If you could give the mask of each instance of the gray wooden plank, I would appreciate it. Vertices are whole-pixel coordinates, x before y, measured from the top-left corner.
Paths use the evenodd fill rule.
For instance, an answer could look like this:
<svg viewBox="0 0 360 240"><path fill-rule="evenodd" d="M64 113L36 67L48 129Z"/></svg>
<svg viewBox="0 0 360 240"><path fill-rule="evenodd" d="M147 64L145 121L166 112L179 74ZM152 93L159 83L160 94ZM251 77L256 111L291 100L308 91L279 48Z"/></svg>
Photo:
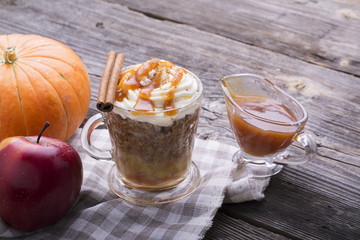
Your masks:
<svg viewBox="0 0 360 240"><path fill-rule="evenodd" d="M360 76L360 33L359 29L360 21L360 3L355 0L331 0L327 1L305 0L287 1L289 0L241 1L235 0L215 1L202 0L198 1L186 0L180 1L172 0L165 3L161 0L151 1L151 5L145 0L135 1L129 0L109 0L109 1L122 4L132 9L157 18L188 24L204 30L218 34L250 44L258 46L321 65Z"/></svg>
<svg viewBox="0 0 360 240"><path fill-rule="evenodd" d="M319 183L319 179L315 177L308 178L304 173L294 169L279 174L271 179L271 184L265 192L265 199L258 202L250 202L239 204L224 204L221 211L234 218L238 218L248 222L255 226L260 226L265 228L270 231L286 236L293 239L360 239L360 234L359 228L360 220L359 216L360 212L358 207L348 205L340 196L346 195L349 193L344 193L340 187L337 197L330 197L321 193L323 186ZM302 180L310 181L314 180L313 189L306 189L306 181L300 186ZM359 205L359 192L357 192L357 198L353 204ZM293 178L299 178L294 185ZM267 226L263 226L263 222L268 222ZM288 195L286 192L292 192Z"/></svg>
<svg viewBox="0 0 360 240"><path fill-rule="evenodd" d="M207 231L205 235L204 240L208 240L223 239L229 240L248 239L258 240L273 239L284 240L289 238L262 228L260 227L255 227L244 221L230 217L224 213L220 210L218 214L215 217L213 221L213 226Z"/></svg>
<svg viewBox="0 0 360 240"><path fill-rule="evenodd" d="M246 72L253 72L265 75L302 102L310 113L308 128L316 134L319 144L320 156L309 164L299 167L288 167L278 176L274 177L266 194L266 199L262 202L231 205L226 210L226 214L233 213L234 217L240 218L254 225L276 233L291 233L291 237L329 237L332 233L332 229L324 231L320 225L342 230L351 222L357 223L359 218L355 214L359 209L359 153L358 144L360 139L359 128L359 90L358 77L336 71L286 56L278 53L203 31L186 25L158 20L130 10L116 4L110 4L99 1L47 1L43 0L31 1L20 0L10 4L0 1L0 25L2 34L11 32L26 33L35 33L54 38L73 48L82 58L88 69L92 83L92 99L88 117L96 113L95 104L100 78L105 64L107 52L111 49L126 54L125 66L144 61L153 57L168 59L198 74L205 86L205 97L202 110L198 136L205 139L214 139L231 144L235 143L226 115L225 108L218 81L220 77L231 73ZM305 211L293 211L302 203L306 203L306 198L316 203L312 206L304 205ZM338 220L328 225L323 224L327 220L333 210ZM356 237L358 233L354 229L348 232L348 238ZM330 211L326 204L335 205ZM276 206L282 210L274 214ZM292 213L291 219L284 215Z"/></svg>

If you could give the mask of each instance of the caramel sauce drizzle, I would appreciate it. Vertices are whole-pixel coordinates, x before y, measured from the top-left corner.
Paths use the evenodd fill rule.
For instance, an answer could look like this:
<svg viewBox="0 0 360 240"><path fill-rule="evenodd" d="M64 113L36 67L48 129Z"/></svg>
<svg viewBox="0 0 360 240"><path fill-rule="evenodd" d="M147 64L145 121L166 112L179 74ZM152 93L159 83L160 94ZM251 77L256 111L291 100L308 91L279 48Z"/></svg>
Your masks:
<svg viewBox="0 0 360 240"><path fill-rule="evenodd" d="M168 61L163 62L156 58L148 61L142 64L137 68L132 68L126 71L121 74L120 81L117 88L116 97L115 96L116 101L123 101L124 98L127 97L129 90L134 90L138 89L140 90L138 98L134 107L135 111L131 113L138 115L155 115L154 109L155 111L154 103L150 100L151 93L154 89L159 88L161 84L163 69L172 69L175 65ZM169 110L165 112L164 115L169 116L175 115L178 112L175 108L174 99L175 95L175 91L177 86L186 72L184 69L177 69L176 73L171 82L171 86L170 91L166 94L162 95L164 101L163 110ZM148 76L153 69L157 72L156 73L149 84L145 86L141 85L140 82L143 78Z"/></svg>

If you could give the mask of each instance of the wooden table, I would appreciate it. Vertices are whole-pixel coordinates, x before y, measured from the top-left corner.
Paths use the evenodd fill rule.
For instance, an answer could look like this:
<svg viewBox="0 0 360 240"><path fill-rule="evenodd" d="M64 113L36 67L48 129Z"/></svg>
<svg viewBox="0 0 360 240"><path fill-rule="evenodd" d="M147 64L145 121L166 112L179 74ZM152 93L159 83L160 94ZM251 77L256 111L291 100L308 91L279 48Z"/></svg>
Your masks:
<svg viewBox="0 0 360 240"><path fill-rule="evenodd" d="M205 239L360 239L360 37L360 2L356 0L265 0L261 1L243 0L208 1L204 0L163 1L101 0L52 1L40 0L1 0L0 5L0 34L12 33L37 34L53 38L71 47L83 60L88 70L92 84L92 99L87 119L96 113L95 103L100 80L105 65L107 52L113 50L126 54L125 66L141 62L156 57L169 60L190 70L200 77L205 87L205 95L197 137L204 139L212 139L237 146L225 110L224 100L219 85L219 78L225 75L246 72L264 75L301 102L311 115L306 128L315 134L318 145L318 155L315 160L300 166L288 166L279 174L273 177L262 201L237 204L224 204L215 216L213 225L206 234Z"/></svg>

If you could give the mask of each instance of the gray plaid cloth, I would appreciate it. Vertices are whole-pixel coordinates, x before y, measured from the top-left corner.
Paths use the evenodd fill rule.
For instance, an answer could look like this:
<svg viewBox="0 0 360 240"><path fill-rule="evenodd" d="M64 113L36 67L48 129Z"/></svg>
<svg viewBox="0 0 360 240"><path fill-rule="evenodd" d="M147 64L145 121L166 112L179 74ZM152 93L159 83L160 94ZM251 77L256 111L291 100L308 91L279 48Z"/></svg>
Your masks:
<svg viewBox="0 0 360 240"><path fill-rule="evenodd" d="M83 162L84 176L82 188L77 202L68 214L56 224L32 234L24 236L25 234L9 227L0 218L0 237L22 237L21 239L126 239L134 239L138 240L145 239L201 239L212 224L212 219L223 202L225 196L225 202L241 202L251 200L258 200L264 197L263 192L270 179L256 179L252 177L251 168L247 166L239 168L230 160L237 148L214 141L196 139L193 155L193 160L199 168L201 175L201 183L198 189L191 195L174 203L152 206L133 205L119 198L109 190L107 182L107 174L114 163L110 161L95 160L86 154L80 144L80 130L78 130L68 142L79 152ZM97 130L93 140L97 146L109 141L105 130Z"/></svg>

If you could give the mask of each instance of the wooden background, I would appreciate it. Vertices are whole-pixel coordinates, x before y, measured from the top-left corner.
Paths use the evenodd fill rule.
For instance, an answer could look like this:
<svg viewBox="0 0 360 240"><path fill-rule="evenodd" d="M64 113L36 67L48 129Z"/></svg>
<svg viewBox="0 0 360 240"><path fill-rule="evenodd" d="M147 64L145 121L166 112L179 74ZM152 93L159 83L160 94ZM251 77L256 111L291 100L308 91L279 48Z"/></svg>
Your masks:
<svg viewBox="0 0 360 240"><path fill-rule="evenodd" d="M237 204L224 204L215 217L213 225L206 234L205 239L360 239L360 41L360 0L264 0L260 1L242 0L209 1L203 0L162 1L102 0L47 1L43 0L0 0L0 34L18 33L37 34L55 39L71 47L82 59L87 67L92 84L92 99L87 119L97 112L95 105L99 84L109 49L126 54L125 66L145 61L154 57L166 59L184 67L197 74L204 83L205 95L198 132L198 137L236 145L226 114L224 101L219 86L219 78L226 75L246 72L264 75L301 102L311 115L306 128L315 134L318 145L318 155L316 159L303 166L288 166L279 174L273 177L262 201Z"/></svg>

